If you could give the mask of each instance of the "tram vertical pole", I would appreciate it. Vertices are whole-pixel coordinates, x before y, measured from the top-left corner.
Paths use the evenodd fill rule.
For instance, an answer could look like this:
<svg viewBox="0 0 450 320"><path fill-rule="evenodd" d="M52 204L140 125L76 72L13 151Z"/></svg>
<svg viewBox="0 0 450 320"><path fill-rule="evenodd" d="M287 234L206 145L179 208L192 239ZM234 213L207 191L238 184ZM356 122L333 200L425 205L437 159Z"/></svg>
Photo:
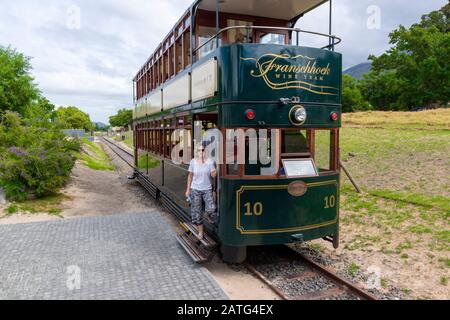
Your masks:
<svg viewBox="0 0 450 320"><path fill-rule="evenodd" d="M329 49L333 51L334 51L334 46L331 45L334 44L334 40L332 38L332 2L333 4L332 0L328 0L330 1L329 16Z"/></svg>
<svg viewBox="0 0 450 320"><path fill-rule="evenodd" d="M216 0L216 35L217 33L216 42L216 49L219 48L219 38L218 34L220 30L219 12L220 5L219 0Z"/></svg>
<svg viewBox="0 0 450 320"><path fill-rule="evenodd" d="M132 87L133 93L133 104L136 104L136 99L135 86L136 82L137 81L133 80L133 89Z"/></svg>

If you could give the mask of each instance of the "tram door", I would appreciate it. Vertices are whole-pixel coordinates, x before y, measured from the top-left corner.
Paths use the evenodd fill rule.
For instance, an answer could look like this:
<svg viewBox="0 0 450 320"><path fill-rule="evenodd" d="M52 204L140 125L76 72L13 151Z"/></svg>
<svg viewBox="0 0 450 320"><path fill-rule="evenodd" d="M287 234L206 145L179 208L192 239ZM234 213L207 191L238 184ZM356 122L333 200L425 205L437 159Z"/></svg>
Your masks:
<svg viewBox="0 0 450 320"><path fill-rule="evenodd" d="M197 148L198 143L204 143L207 147L214 143L215 138L208 134L206 134L208 130L213 130L218 128L218 113L206 113L202 114L197 114L194 118L194 129L193 142L192 144L193 148ZM214 193L214 197L216 202L216 206L218 209L219 197L219 185L218 180L220 176L220 166L216 164L216 169L218 174L216 178L212 182ZM213 150L211 157L215 158L218 151Z"/></svg>

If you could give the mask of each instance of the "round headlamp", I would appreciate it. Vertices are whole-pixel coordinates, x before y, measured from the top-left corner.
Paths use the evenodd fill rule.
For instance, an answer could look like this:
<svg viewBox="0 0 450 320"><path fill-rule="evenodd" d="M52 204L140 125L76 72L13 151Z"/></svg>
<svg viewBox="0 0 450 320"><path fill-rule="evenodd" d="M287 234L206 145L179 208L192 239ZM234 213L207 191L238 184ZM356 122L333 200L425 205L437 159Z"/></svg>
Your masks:
<svg viewBox="0 0 450 320"><path fill-rule="evenodd" d="M307 119L307 114L306 110L303 106L297 105L299 106L295 106L291 109L290 116L290 121L295 125L301 125L305 123Z"/></svg>

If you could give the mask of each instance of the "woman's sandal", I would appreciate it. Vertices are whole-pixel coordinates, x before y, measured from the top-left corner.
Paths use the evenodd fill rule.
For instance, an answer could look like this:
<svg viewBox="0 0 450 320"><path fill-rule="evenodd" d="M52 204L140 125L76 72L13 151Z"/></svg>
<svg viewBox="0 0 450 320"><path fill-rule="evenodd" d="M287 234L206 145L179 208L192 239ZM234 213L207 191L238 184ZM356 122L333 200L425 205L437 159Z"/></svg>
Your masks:
<svg viewBox="0 0 450 320"><path fill-rule="evenodd" d="M208 215L207 216L206 214L205 219L209 224L214 225L214 222L212 218Z"/></svg>
<svg viewBox="0 0 450 320"><path fill-rule="evenodd" d="M195 234L196 238L200 241L202 241L204 239L204 235L203 234L201 238L199 234Z"/></svg>

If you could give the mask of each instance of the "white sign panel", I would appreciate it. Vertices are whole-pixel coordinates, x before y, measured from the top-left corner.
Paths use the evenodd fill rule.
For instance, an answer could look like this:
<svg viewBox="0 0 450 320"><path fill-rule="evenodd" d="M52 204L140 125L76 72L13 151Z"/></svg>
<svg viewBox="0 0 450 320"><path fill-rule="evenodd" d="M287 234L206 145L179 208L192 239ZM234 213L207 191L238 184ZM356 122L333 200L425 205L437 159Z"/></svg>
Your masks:
<svg viewBox="0 0 450 320"><path fill-rule="evenodd" d="M192 99L194 102L200 100L214 96L217 91L218 84L217 73L217 63L216 59L211 59L205 63L200 66L193 69L192 74Z"/></svg>

